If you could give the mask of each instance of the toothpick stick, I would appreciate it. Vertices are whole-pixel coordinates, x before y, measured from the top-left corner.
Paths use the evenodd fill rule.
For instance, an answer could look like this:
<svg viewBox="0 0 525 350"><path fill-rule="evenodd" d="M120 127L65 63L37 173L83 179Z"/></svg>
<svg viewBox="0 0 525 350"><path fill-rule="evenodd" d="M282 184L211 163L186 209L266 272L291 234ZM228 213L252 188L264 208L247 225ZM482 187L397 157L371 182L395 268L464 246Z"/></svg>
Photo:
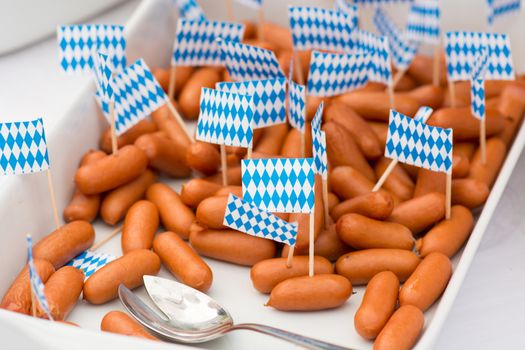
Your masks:
<svg viewBox="0 0 525 350"><path fill-rule="evenodd" d="M233 9L233 0L226 0L227 14L228 21L233 22L235 21L235 15Z"/></svg>
<svg viewBox="0 0 525 350"><path fill-rule="evenodd" d="M296 76L298 83L298 84L303 85L305 84L305 78L304 78L302 66L301 61L296 51L293 52L294 66L294 70L298 71L297 72Z"/></svg>
<svg viewBox="0 0 525 350"><path fill-rule="evenodd" d="M325 229L328 229L330 225L330 217L328 203L328 184L327 179L323 178L322 181L322 192L324 211L324 219Z"/></svg>
<svg viewBox="0 0 525 350"><path fill-rule="evenodd" d="M92 245L91 250L96 250L109 241L121 232L123 228L123 226L120 226L111 232L105 237L100 241Z"/></svg>
<svg viewBox="0 0 525 350"><path fill-rule="evenodd" d="M186 127L186 126L182 118L169 98L168 99L166 103L167 103L168 108L175 119L179 125L185 132L188 138L191 143L194 143L195 141L190 133Z"/></svg>
<svg viewBox="0 0 525 350"><path fill-rule="evenodd" d="M227 186L228 185L227 166L227 156L225 148L225 146L221 144L220 147L221 158L221 162L222 176L223 186Z"/></svg>
<svg viewBox="0 0 525 350"><path fill-rule="evenodd" d="M447 220L450 219L451 213L451 193L452 179L452 175L450 172L446 177L446 218Z"/></svg>
<svg viewBox="0 0 525 350"><path fill-rule="evenodd" d="M252 159L252 156L253 148L251 145L249 148L248 146L247 153L247 159Z"/></svg>
<svg viewBox="0 0 525 350"><path fill-rule="evenodd" d="M56 228L60 228L60 221L57 207L55 193L54 188L53 181L50 169L48 167L47 172L47 176L48 188L50 196L53 213L54 220Z"/></svg>
<svg viewBox="0 0 525 350"><path fill-rule="evenodd" d="M116 130L116 124L114 106L114 102L110 100L109 104L109 108L111 127L111 131L112 151L113 155L118 155L118 148Z"/></svg>
<svg viewBox="0 0 525 350"><path fill-rule="evenodd" d="M170 70L169 80L168 91L168 98L173 100L174 99L175 99L176 76L176 68L175 64L171 63Z"/></svg>
<svg viewBox="0 0 525 350"><path fill-rule="evenodd" d="M314 238L314 208L313 208L310 214L309 223L309 276L312 277L314 276Z"/></svg>
<svg viewBox="0 0 525 350"><path fill-rule="evenodd" d="M395 88L406 72L406 70L400 70L398 71L397 71L393 78L393 80L392 84L393 88Z"/></svg>
<svg viewBox="0 0 525 350"><path fill-rule="evenodd" d="M456 101L455 86L454 81L449 80L448 83L448 87L450 99L450 105L452 108L456 107Z"/></svg>
<svg viewBox="0 0 525 350"><path fill-rule="evenodd" d="M264 23L264 15L263 4L259 7L258 11L258 15L257 32L257 36L259 41L264 41L264 27L263 29Z"/></svg>
<svg viewBox="0 0 525 350"><path fill-rule="evenodd" d="M36 300L33 289L34 288L30 287L31 293L31 304L32 316L35 317L36 317Z"/></svg>
<svg viewBox="0 0 525 350"><path fill-rule="evenodd" d="M437 44L434 49L433 66L433 85L435 86L439 86L440 84L440 60L441 48L441 44Z"/></svg>
<svg viewBox="0 0 525 350"><path fill-rule="evenodd" d="M291 246L289 248L287 260L286 266L289 268L292 267L293 263L293 259L294 253L295 245Z"/></svg>
<svg viewBox="0 0 525 350"><path fill-rule="evenodd" d="M383 173L378 181L373 188L372 192L377 192L382 186L388 177L395 167L397 165L398 161L397 159L393 159Z"/></svg>
<svg viewBox="0 0 525 350"><path fill-rule="evenodd" d="M389 97L390 109L395 109L395 101L394 92L394 88L393 84L390 84L387 88L387 92Z"/></svg>
<svg viewBox="0 0 525 350"><path fill-rule="evenodd" d="M480 120L480 138L479 143L480 141L480 147L482 164L485 165L486 163L486 127L485 116L484 118Z"/></svg>

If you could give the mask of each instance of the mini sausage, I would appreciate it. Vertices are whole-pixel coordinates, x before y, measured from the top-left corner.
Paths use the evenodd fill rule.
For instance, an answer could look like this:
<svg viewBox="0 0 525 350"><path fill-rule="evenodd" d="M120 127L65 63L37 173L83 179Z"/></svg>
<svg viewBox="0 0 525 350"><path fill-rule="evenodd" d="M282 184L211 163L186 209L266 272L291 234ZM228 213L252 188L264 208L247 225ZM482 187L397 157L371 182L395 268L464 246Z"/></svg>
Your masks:
<svg viewBox="0 0 525 350"><path fill-rule="evenodd" d="M404 202L395 207L388 220L392 222L396 222L405 226L411 230L414 235L418 234L433 224L444 218L445 214L445 196L440 193L433 192Z"/></svg>
<svg viewBox="0 0 525 350"><path fill-rule="evenodd" d="M148 134L140 137L135 141L135 145L145 153L148 158L150 166L170 176L179 178L182 177L188 177L191 173L191 169L186 163L186 150L187 148L183 142L174 141L164 136L153 134Z"/></svg>
<svg viewBox="0 0 525 350"><path fill-rule="evenodd" d="M212 271L210 268L199 255L176 234L172 232L165 232L158 235L153 242L153 246L154 252L158 254L162 262L178 280L187 285L200 291L205 292L211 287L213 278Z"/></svg>
<svg viewBox="0 0 525 350"><path fill-rule="evenodd" d="M159 225L159 216L157 208L152 202L145 200L140 200L134 204L127 212L122 230L121 243L122 252L126 254L133 250L140 249L151 249L154 237Z"/></svg>
<svg viewBox="0 0 525 350"><path fill-rule="evenodd" d="M414 239L410 230L401 224L390 222L374 220L358 214L350 213L343 216L338 220L336 229L340 239L352 247L358 249L383 248L403 249L410 250L414 247Z"/></svg>
<svg viewBox="0 0 525 350"><path fill-rule="evenodd" d="M114 333L124 335L131 336L153 340L158 340L146 331L138 322L133 319L127 314L123 312L119 311L110 311L102 319L100 327L102 331Z"/></svg>
<svg viewBox="0 0 525 350"><path fill-rule="evenodd" d="M376 338L394 312L397 302L400 283L396 275L390 271L382 271L374 276L369 282L366 288L361 304L355 314L354 319L354 325L357 332L363 337L370 340Z"/></svg>
<svg viewBox="0 0 525 350"><path fill-rule="evenodd" d="M172 115L166 103L151 113L151 117L158 126L159 130L165 133L168 138L179 143L183 143L187 147L189 147L191 143L190 139L186 131L175 119ZM175 102L172 102L177 110L181 110L177 106Z"/></svg>
<svg viewBox="0 0 525 350"><path fill-rule="evenodd" d="M120 221L125 215L129 208L137 201L144 197L146 191L156 180L157 176L150 170L147 170L134 180L108 193L103 200L100 211L101 216L105 223L110 225L114 225Z"/></svg>
<svg viewBox="0 0 525 350"><path fill-rule="evenodd" d="M434 171L422 168L418 172L417 179L414 192L414 198L419 197L434 192L438 193L445 194L446 186L446 174L441 172Z"/></svg>
<svg viewBox="0 0 525 350"><path fill-rule="evenodd" d="M401 282L405 281L417 267L420 261L416 254L407 250L397 249L367 249L348 253L344 255L337 260L335 267L337 273L349 279L353 285L360 285L367 284L373 276L380 272L389 270L395 273L398 278Z"/></svg>
<svg viewBox="0 0 525 350"><path fill-rule="evenodd" d="M373 350L410 350L416 342L424 326L424 315L419 309L410 305L405 305L396 310L376 339L374 343Z"/></svg>
<svg viewBox="0 0 525 350"><path fill-rule="evenodd" d="M157 206L163 226L168 230L179 234L183 239L187 239L189 236L191 224L195 221L195 216L192 210L187 207L182 201L177 193L172 188L165 184L159 183L155 183L149 187L146 193L146 198Z"/></svg>
<svg viewBox="0 0 525 350"><path fill-rule="evenodd" d="M83 166L76 171L75 178L75 182L78 189L83 193L88 195L101 193L118 187L128 183L143 173L146 168L148 163L148 159L144 152L137 147L132 145L127 145L122 148L116 156L112 154L94 163Z"/></svg>
<svg viewBox="0 0 525 350"><path fill-rule="evenodd" d="M411 63L408 68L407 74L416 80L420 84L433 84L433 57L428 56L424 55L416 55ZM441 55L439 71L439 85L442 86L446 85L447 81L447 70L444 58L444 55Z"/></svg>
<svg viewBox="0 0 525 350"><path fill-rule="evenodd" d="M252 266L260 261L272 258L276 255L276 247L274 241L249 235L238 231L229 229L219 230L206 229L204 230L196 230L192 231L189 239L192 247L201 255L215 259L245 266Z"/></svg>
<svg viewBox="0 0 525 350"><path fill-rule="evenodd" d="M304 150L302 148L302 134L299 130L295 128L291 128L288 132L286 137L284 140L280 153L281 156L287 158L299 158L303 157ZM306 149L306 143L305 146Z"/></svg>
<svg viewBox="0 0 525 350"><path fill-rule="evenodd" d="M192 119L196 119L199 114L199 109L201 89L205 87L208 88L215 88L215 84L221 80L221 75L218 69L211 67L201 67L203 68L196 69L181 91L178 100L180 108L185 118Z"/></svg>
<svg viewBox="0 0 525 350"><path fill-rule="evenodd" d="M204 199L210 197L223 187L219 184L218 184L201 179L197 178L194 178L182 185L181 190L180 197L184 204L191 208L196 208Z"/></svg>
<svg viewBox="0 0 525 350"><path fill-rule="evenodd" d="M475 179L456 179L452 181L452 187L451 200L453 205L458 204L466 207L470 209L474 209L479 207L484 204L488 197L490 192L489 188L486 183Z"/></svg>
<svg viewBox="0 0 525 350"><path fill-rule="evenodd" d="M377 192L369 192L347 200L336 205L331 212L332 219L336 221L344 215L350 213L360 214L373 219L384 220L390 216L394 208L394 202L392 197L387 191L379 191Z"/></svg>
<svg viewBox="0 0 525 350"><path fill-rule="evenodd" d="M414 183L404 168L397 164L384 183L383 188L387 190L397 197L402 201L408 200L413 197L415 187ZM380 178L381 176L393 160L385 157L380 157L376 163L374 168L376 177Z"/></svg>
<svg viewBox="0 0 525 350"><path fill-rule="evenodd" d="M450 219L442 221L425 234L426 235L419 239L416 244L416 248L421 256L424 257L433 252L440 252L450 258L457 252L468 238L474 225L473 215L469 209L462 206L456 205L451 207L451 215Z"/></svg>
<svg viewBox="0 0 525 350"><path fill-rule="evenodd" d="M294 277L283 281L278 284L272 289L269 300L266 305L282 311L309 311L330 309L338 307L345 303L350 297L352 293L352 285L347 279L342 276L331 274L321 274L310 277L306 276Z"/></svg>
<svg viewBox="0 0 525 350"><path fill-rule="evenodd" d="M242 174L240 165L235 165L237 166L228 166L227 172L228 184L230 185L234 185L239 186L242 184L242 180L241 175ZM203 178L205 181L209 181L217 184L221 184L221 186L223 182L222 177L222 170L214 175Z"/></svg>
<svg viewBox="0 0 525 350"><path fill-rule="evenodd" d="M119 149L127 145L133 144L137 138L143 135L156 132L158 130L156 124L152 121L147 119L143 119L119 136L117 138L117 145ZM111 128L107 128L103 133L100 140L100 147L104 152L108 154L112 153L112 147Z"/></svg>
<svg viewBox="0 0 525 350"><path fill-rule="evenodd" d="M156 254L149 250L144 249L134 250L111 262L101 268L94 273L87 279L83 289L83 298L92 304L102 304L112 300L118 297L118 288L120 284L124 284L127 288L132 289L143 285L143 275L156 275L160 269L160 259Z"/></svg>
<svg viewBox="0 0 525 350"><path fill-rule="evenodd" d="M494 183L499 173L499 171L505 159L506 153L506 144L500 139L495 137L487 140L486 145L486 164L482 163L480 148L476 151L470 165L470 169L469 178L481 181L487 184L490 188Z"/></svg>
<svg viewBox="0 0 525 350"><path fill-rule="evenodd" d="M190 145L187 149L186 154L186 164L191 168L195 170L200 172L206 176L215 174L219 169L221 164L220 153L216 146L212 144L200 141L196 141Z"/></svg>
<svg viewBox="0 0 525 350"><path fill-rule="evenodd" d="M82 291L84 283L84 273L80 270L71 266L64 266L51 275L45 284L45 294L49 307L50 313L55 321L60 321L66 319L68 315L75 305ZM38 306L37 311L37 315L44 318L47 316L42 309Z"/></svg>
<svg viewBox="0 0 525 350"><path fill-rule="evenodd" d="M223 224L224 217L227 204L228 200L228 196L213 196L205 199L201 202L197 208L196 213L196 219L198 223L208 228L215 229L222 229L226 227Z"/></svg>
<svg viewBox="0 0 525 350"><path fill-rule="evenodd" d="M309 256L294 256L292 260L292 266L287 267L287 257L269 259L258 262L251 268L250 275L254 288L260 292L265 294L270 293L275 286L281 282L290 278L301 276L307 276L309 272ZM314 256L314 271L315 275L324 274L333 274L333 269L332 264L326 258L319 256Z"/></svg>
<svg viewBox="0 0 525 350"><path fill-rule="evenodd" d="M328 174L329 178L329 182L333 192L343 199L349 199L371 192L374 186L374 183L355 169L349 166L339 166L341 167L336 167Z"/></svg>
<svg viewBox="0 0 525 350"><path fill-rule="evenodd" d="M330 214L332 211L340 202L339 198L332 192L328 192L328 207Z"/></svg>
<svg viewBox="0 0 525 350"><path fill-rule="evenodd" d="M18 275L4 295L0 304L0 308L29 315L31 314L32 300L28 266L26 265ZM34 262L35 270L44 284L49 278L55 271L55 269L49 261L35 258Z"/></svg>
<svg viewBox="0 0 525 350"><path fill-rule="evenodd" d="M425 257L406 281L400 291L399 296L400 305L412 305L417 307L424 312L438 299L445 289L452 274L452 264L447 256L438 252L432 252Z"/></svg>
<svg viewBox="0 0 525 350"><path fill-rule="evenodd" d="M184 86L189 79L194 70L194 67L188 66L175 66L175 96L171 96L173 99L177 97ZM158 69L152 69L152 73L159 83L165 92L168 93L169 91L170 73L170 69L156 68Z"/></svg>
<svg viewBox="0 0 525 350"><path fill-rule="evenodd" d="M244 197L243 196L242 190L242 186L224 186L216 191L213 196L229 196L230 193L240 198Z"/></svg>
<svg viewBox="0 0 525 350"><path fill-rule="evenodd" d="M265 21L262 25L262 35L264 38L264 40L274 45L276 49L280 51L284 50L293 51L293 46L292 37L290 32L287 28L271 22L269 21Z"/></svg>
<svg viewBox="0 0 525 350"><path fill-rule="evenodd" d="M279 155L285 138L286 138L288 131L288 124L286 123L271 126L264 129L264 132L255 148L254 147L254 152L258 152L263 153L269 155Z"/></svg>
<svg viewBox="0 0 525 350"><path fill-rule="evenodd" d="M63 226L44 237L33 247L33 255L35 259L43 259L51 262L56 269L60 268L72 259L90 247L94 243L95 233L93 228L90 223L83 221L74 221Z"/></svg>

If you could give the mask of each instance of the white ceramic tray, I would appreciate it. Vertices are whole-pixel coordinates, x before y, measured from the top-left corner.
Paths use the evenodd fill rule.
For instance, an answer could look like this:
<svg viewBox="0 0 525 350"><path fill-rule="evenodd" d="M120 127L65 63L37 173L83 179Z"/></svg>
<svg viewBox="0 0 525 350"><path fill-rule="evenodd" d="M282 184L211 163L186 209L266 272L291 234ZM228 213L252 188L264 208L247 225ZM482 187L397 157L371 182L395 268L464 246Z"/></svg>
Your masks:
<svg viewBox="0 0 525 350"><path fill-rule="evenodd" d="M260 294L252 287L248 268L207 259L214 273L214 284L208 293L230 312L236 322L255 322L267 324L357 349L370 349L372 344L362 339L354 330L353 317L364 292L363 286L355 288L356 294L342 307L335 310L306 313L283 313L264 306L268 296ZM0 179L0 218L3 242L0 246L0 252L3 262L0 267L0 295L4 293L25 262L26 254L24 235L31 232L36 240L53 230L52 216L50 208L45 175L37 174ZM76 329L0 310L0 334L5 333L6 344L23 341L55 349L69 348L74 341L74 348L92 349L96 346L138 348L144 345L143 341L98 332L101 317L108 311L122 308L118 300L101 306L93 306L81 301L70 315L69 320L79 323L84 329ZM93 99L94 85L87 84L69 111L47 137L59 207L61 209L68 203L73 189L73 176L80 158L89 149L97 146L100 133L106 126ZM425 329L417 345L418 350L431 348L447 316L487 226L525 143L525 127L519 133L496 183L467 245L453 260L454 273L444 295L425 315L426 322ZM144 0L127 25L128 55L130 61L143 56L151 67L166 65L169 61L172 39L167 33L174 33L174 18L168 1L158 0ZM221 339L200 346L205 348L222 349L287 349L292 347L288 344L259 334L244 332L235 332ZM117 237L99 250L120 256L120 241ZM111 229L100 223L96 223L97 240L102 239ZM163 344L148 345L148 349L165 348ZM169 184L178 189L182 181L170 181ZM269 3L275 6L284 6L278 0ZM142 288L137 290L140 296L145 297L145 292ZM159 275L169 277L168 273L163 269Z"/></svg>

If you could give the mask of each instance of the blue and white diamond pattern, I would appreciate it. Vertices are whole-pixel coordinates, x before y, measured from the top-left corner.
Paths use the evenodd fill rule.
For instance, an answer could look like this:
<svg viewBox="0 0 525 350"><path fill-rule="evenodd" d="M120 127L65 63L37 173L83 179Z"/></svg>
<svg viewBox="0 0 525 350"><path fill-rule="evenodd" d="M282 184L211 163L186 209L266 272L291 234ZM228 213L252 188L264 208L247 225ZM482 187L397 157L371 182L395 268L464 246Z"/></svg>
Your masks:
<svg viewBox="0 0 525 350"><path fill-rule="evenodd" d="M340 52L350 52L354 46L352 32L354 28L352 19L342 12L315 7L303 7L289 6L289 21L292 34L294 49L298 51L313 49Z"/></svg>
<svg viewBox="0 0 525 350"><path fill-rule="evenodd" d="M488 50L488 64L485 79L492 80L511 80L515 79L515 73L511 54L510 41L507 35L503 34L468 32L447 32L445 38L445 48L448 79L452 81L465 81L470 79L472 67L483 49Z"/></svg>
<svg viewBox="0 0 525 350"><path fill-rule="evenodd" d="M481 120L485 118L485 98L484 79L471 79L471 111L474 117Z"/></svg>
<svg viewBox="0 0 525 350"><path fill-rule="evenodd" d="M124 27L115 25L70 25L57 27L57 37L59 48L59 60L62 70L67 73L84 72L91 72L94 62L93 56L98 52L103 52L109 56L114 69L120 70L126 67L126 58L125 54L126 42L124 35Z"/></svg>
<svg viewBox="0 0 525 350"><path fill-rule="evenodd" d="M295 245L298 228L297 223L288 223L275 215L260 209L258 207L235 196L230 193L229 195L223 222L224 225L233 229L258 237L272 240L292 246Z"/></svg>
<svg viewBox="0 0 525 350"><path fill-rule="evenodd" d="M298 130L302 133L306 132L305 131L305 126L306 104L306 87L289 80L289 97L288 95L289 111L288 120L290 125L294 128Z"/></svg>
<svg viewBox="0 0 525 350"><path fill-rule="evenodd" d="M392 4L405 3L413 1L414 0L352 0L354 4L365 5L373 5Z"/></svg>
<svg viewBox="0 0 525 350"><path fill-rule="evenodd" d="M222 82L216 84L216 89L221 91L245 95L252 96L255 108L253 117L254 121L253 128L256 129L286 122L286 78L276 78L278 79L256 80L240 82Z"/></svg>
<svg viewBox="0 0 525 350"><path fill-rule="evenodd" d="M94 67L97 87L97 91L103 100L108 102L112 100L114 93L114 89L112 75L112 71L111 64L108 59L108 56L99 52L94 57Z"/></svg>
<svg viewBox="0 0 525 350"><path fill-rule="evenodd" d="M165 104L168 98L165 92L155 78L143 59L139 59L114 78L114 85L115 89L114 94L114 107L116 131L117 135L121 135L158 108ZM107 118L109 118L109 103L98 98L98 101Z"/></svg>
<svg viewBox="0 0 525 350"><path fill-rule="evenodd" d="M392 78L390 60L390 53L388 39L383 36L379 36L367 31L358 29L357 31L357 43L358 51L371 54L368 64L368 80L373 82L382 83L388 85L392 85Z"/></svg>
<svg viewBox="0 0 525 350"><path fill-rule="evenodd" d="M418 45L409 41L404 32L399 29L385 11L380 8L376 8L373 18L374 25L380 34L387 37L389 41L389 47L391 48L393 65L399 70L406 70L413 60L418 50Z"/></svg>
<svg viewBox="0 0 525 350"><path fill-rule="evenodd" d="M42 309L46 314L49 320L53 320L47 300L45 294L45 289L44 285L35 268L34 263L32 251L32 237L28 234L26 238L27 242L28 262L30 281L32 292L36 300Z"/></svg>
<svg viewBox="0 0 525 350"><path fill-rule="evenodd" d="M247 202L251 203L261 209L271 212L304 213L312 213L314 206L314 178L313 158L270 158L268 159L258 159L242 160L241 164L242 176L242 185L243 199Z"/></svg>
<svg viewBox="0 0 525 350"><path fill-rule="evenodd" d="M406 28L407 37L411 40L419 43L438 44L440 41L441 32L440 27L440 11L439 0L415 0L411 5L407 21Z"/></svg>
<svg viewBox="0 0 525 350"><path fill-rule="evenodd" d="M312 143L312 150L314 162L314 173L321 175L323 179L327 179L328 171L327 161L326 142L326 137L325 133L321 130L322 118L324 107L324 102L321 102L313 118L311 123Z"/></svg>
<svg viewBox="0 0 525 350"><path fill-rule="evenodd" d="M50 167L44 128L42 119L39 118L31 121L0 123L0 170L3 175L21 174L45 171Z"/></svg>
<svg viewBox="0 0 525 350"><path fill-rule="evenodd" d="M479 53L476 57L471 72L471 79L483 79L485 78L488 66L488 54L486 49L481 49Z"/></svg>
<svg viewBox="0 0 525 350"><path fill-rule="evenodd" d="M237 81L256 80L278 78L284 78L285 76L273 51L254 46L231 41L221 40L219 43L223 61L232 79Z"/></svg>
<svg viewBox="0 0 525 350"><path fill-rule="evenodd" d="M426 123L427 121L433 112L433 110L431 107L425 106L424 106L419 107L419 108L414 116L414 120L421 121L419 122Z"/></svg>
<svg viewBox="0 0 525 350"><path fill-rule="evenodd" d="M397 160L404 163L424 168L429 170L443 172L451 175L452 169L452 153L453 143L452 139L453 135L452 129L445 129L427 125L420 121L415 120L393 110L390 111L389 124L385 152L385 157Z"/></svg>
<svg viewBox="0 0 525 350"><path fill-rule="evenodd" d="M493 24L495 19L502 16L507 15L513 12L519 12L521 9L521 0L487 0L488 8L488 24L491 25Z"/></svg>
<svg viewBox="0 0 525 350"><path fill-rule="evenodd" d="M244 33L244 25L235 23L212 21L199 21L182 19L177 23L176 35L174 45L174 51L172 57L172 64L182 66L223 65L221 54L217 40L219 38L229 41L241 41Z"/></svg>
<svg viewBox="0 0 525 350"><path fill-rule="evenodd" d="M265 0L235 0L239 3L252 8L254 9L258 9L263 5L263 1Z"/></svg>
<svg viewBox="0 0 525 350"><path fill-rule="evenodd" d="M321 130L322 120L324 108L324 101L322 101L319 105L313 118L311 122L311 126L312 130Z"/></svg>
<svg viewBox="0 0 525 350"><path fill-rule="evenodd" d="M234 146L248 148L252 146L253 136L253 124L254 106L252 97L244 95L220 91L202 87L200 101L200 112L197 126L196 139L201 141L229 146Z"/></svg>
<svg viewBox="0 0 525 350"><path fill-rule="evenodd" d="M358 26L358 10L357 6L353 5L350 0L335 0L334 3L334 9L347 15L350 21L352 27L350 28L357 28Z"/></svg>
<svg viewBox="0 0 525 350"><path fill-rule="evenodd" d="M172 0L172 3L178 8L179 14L179 18L191 20L206 20L206 17L202 9L196 0Z"/></svg>
<svg viewBox="0 0 525 350"><path fill-rule="evenodd" d="M112 255L103 253L86 250L82 253L67 263L67 266L72 266L80 270L84 273L85 279L89 278L91 275L107 264L116 259L116 257Z"/></svg>
<svg viewBox="0 0 525 350"><path fill-rule="evenodd" d="M367 68L369 64L370 55L365 53L351 54L339 54L323 53L316 51L312 51L309 71L307 83L309 95L327 97L338 95L363 86L367 83L368 79Z"/></svg>

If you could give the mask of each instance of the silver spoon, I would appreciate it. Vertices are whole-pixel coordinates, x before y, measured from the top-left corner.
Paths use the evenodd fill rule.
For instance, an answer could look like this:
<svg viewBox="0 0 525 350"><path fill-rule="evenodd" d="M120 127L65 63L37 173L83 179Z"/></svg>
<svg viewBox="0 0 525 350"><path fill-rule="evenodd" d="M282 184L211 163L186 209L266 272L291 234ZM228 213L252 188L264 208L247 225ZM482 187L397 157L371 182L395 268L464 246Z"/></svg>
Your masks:
<svg viewBox="0 0 525 350"><path fill-rule="evenodd" d="M131 315L140 323L156 335L166 340L184 343L202 343L218 338L234 330L250 330L269 335L309 349L351 350L351 349L300 335L269 326L248 323L235 325L230 314L214 300L207 295L188 286L171 280L152 276L144 276L145 286L151 298L168 319L161 317L125 286L121 284L118 291L121 302Z"/></svg>

